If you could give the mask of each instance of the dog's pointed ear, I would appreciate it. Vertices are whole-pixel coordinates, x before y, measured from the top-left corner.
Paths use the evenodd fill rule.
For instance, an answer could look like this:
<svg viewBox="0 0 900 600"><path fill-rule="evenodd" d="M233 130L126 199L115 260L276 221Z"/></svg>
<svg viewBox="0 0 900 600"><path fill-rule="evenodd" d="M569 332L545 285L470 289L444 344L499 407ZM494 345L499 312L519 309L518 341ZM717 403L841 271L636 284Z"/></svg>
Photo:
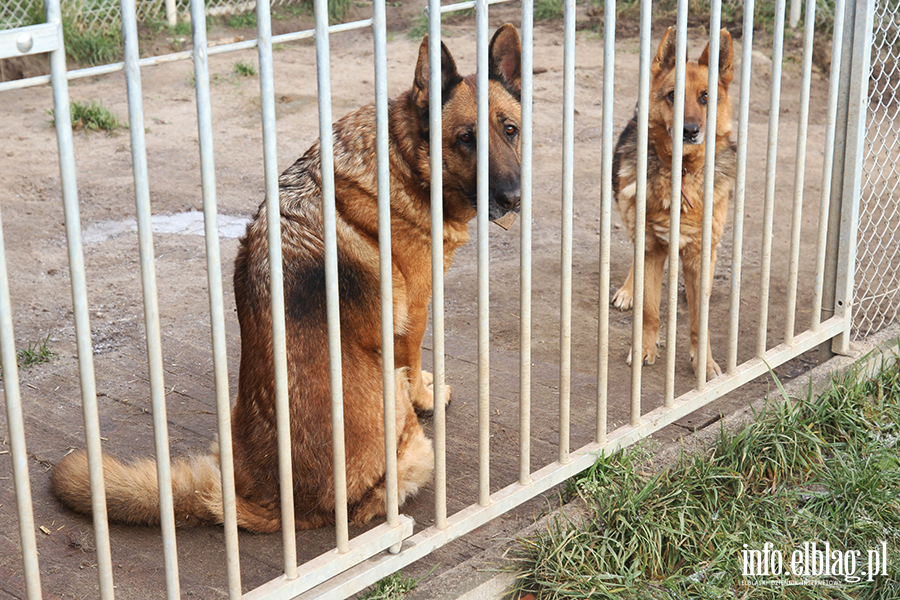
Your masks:
<svg viewBox="0 0 900 600"><path fill-rule="evenodd" d="M429 67L428 36L426 35L420 45L414 83L414 96L417 106L421 109L427 110L429 102ZM462 79L457 70L455 62L445 44L441 41L441 89L443 98L447 91L458 84Z"/></svg>
<svg viewBox="0 0 900 600"><path fill-rule="evenodd" d="M657 54L651 67L651 71L654 78L659 75L667 73L674 69L676 56L676 27L669 27L666 31L660 43Z"/></svg>
<svg viewBox="0 0 900 600"><path fill-rule="evenodd" d="M719 82L722 87L727 88L733 79L734 73L734 67L733 62L734 56L732 39L730 33L725 29L721 30L719 57ZM701 65L708 66L709 62L709 47L708 43L698 62Z"/></svg>
<svg viewBox="0 0 900 600"><path fill-rule="evenodd" d="M512 24L506 23L496 31L490 43L489 50L489 78L500 82L514 96L519 100L521 93L521 44L516 28Z"/></svg>

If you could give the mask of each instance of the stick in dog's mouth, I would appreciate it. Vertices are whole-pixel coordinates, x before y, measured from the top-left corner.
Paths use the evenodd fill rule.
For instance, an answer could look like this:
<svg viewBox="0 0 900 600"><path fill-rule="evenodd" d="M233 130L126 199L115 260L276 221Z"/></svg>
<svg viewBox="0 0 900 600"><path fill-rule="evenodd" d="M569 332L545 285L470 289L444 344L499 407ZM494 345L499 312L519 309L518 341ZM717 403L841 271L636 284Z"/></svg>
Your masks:
<svg viewBox="0 0 900 600"><path fill-rule="evenodd" d="M514 223L516 219L516 214L514 211L510 211L503 216L497 219L492 222L498 225L505 230L509 230Z"/></svg>

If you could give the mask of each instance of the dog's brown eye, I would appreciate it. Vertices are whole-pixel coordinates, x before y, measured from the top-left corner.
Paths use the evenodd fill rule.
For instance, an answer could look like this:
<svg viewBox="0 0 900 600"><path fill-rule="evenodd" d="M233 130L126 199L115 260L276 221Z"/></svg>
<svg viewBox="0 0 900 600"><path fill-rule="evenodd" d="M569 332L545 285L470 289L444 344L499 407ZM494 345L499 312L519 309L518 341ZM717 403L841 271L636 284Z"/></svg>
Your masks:
<svg viewBox="0 0 900 600"><path fill-rule="evenodd" d="M475 139L474 135L470 132L465 132L460 134L458 138L461 143L468 145L473 144Z"/></svg>
<svg viewBox="0 0 900 600"><path fill-rule="evenodd" d="M672 102L674 102L675 96L675 90L671 91L667 94L667 99Z"/></svg>
<svg viewBox="0 0 900 600"><path fill-rule="evenodd" d="M509 124L505 127L506 134L511 137L512 136L516 135L518 133L518 129L515 125Z"/></svg>
<svg viewBox="0 0 900 600"><path fill-rule="evenodd" d="M707 104L708 100L708 96L707 92L702 92L699 99L700 104L705 105Z"/></svg>

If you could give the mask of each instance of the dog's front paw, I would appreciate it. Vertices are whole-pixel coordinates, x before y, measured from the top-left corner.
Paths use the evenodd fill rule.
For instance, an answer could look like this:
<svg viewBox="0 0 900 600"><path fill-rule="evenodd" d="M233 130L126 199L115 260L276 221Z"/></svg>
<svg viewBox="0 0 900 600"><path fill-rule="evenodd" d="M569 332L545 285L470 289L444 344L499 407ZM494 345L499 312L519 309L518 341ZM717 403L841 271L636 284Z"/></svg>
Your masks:
<svg viewBox="0 0 900 600"><path fill-rule="evenodd" d="M655 343L648 346L645 346L642 350L642 357L644 365L653 365L656 361L659 351L659 344Z"/></svg>
<svg viewBox="0 0 900 600"><path fill-rule="evenodd" d="M706 375L706 380L709 381L722 374L722 371L718 364L714 361L711 355L707 356ZM698 366L698 361L696 353L692 351L690 358L693 369L696 377Z"/></svg>
<svg viewBox="0 0 900 600"><path fill-rule="evenodd" d="M659 344L656 343L642 349L642 361L644 366L656 364L655 363L659 353ZM630 366L633 363L633 349L630 348L626 363Z"/></svg>
<svg viewBox="0 0 900 600"><path fill-rule="evenodd" d="M434 408L434 378L432 373L422 370L421 375L422 386L416 394L411 391L411 400L413 405L419 412L428 413L433 412ZM451 397L451 387L445 384L443 387L445 405L449 405Z"/></svg>
<svg viewBox="0 0 900 600"><path fill-rule="evenodd" d="M614 307L622 311L626 311L632 308L633 304L633 290L626 286L624 284L614 295L611 302Z"/></svg>

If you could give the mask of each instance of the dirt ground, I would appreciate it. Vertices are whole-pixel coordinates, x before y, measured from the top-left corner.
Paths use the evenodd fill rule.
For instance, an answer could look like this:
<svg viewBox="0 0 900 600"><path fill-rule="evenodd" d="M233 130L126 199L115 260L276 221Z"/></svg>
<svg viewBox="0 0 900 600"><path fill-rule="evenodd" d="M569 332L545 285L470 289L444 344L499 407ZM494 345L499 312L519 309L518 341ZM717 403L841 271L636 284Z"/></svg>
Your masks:
<svg viewBox="0 0 900 600"><path fill-rule="evenodd" d="M55 135L46 112L53 105L49 86L2 93L0 105L0 199L18 348L47 338L56 360L20 372L45 599L94 596L96 563L91 522L64 509L48 494L48 469L70 448L84 446L71 296ZM152 208L158 228L154 236L172 455L205 452L216 433L204 242L195 225L202 206L192 62L182 61L142 70ZM124 129L115 135L76 132L75 149L102 434L106 451L127 458L153 454L129 135ZM535 26L534 129L533 373L532 466L538 468L557 458L563 45L560 20ZM585 13L576 48L575 185L572 449L591 440L597 382L602 39ZM231 281L239 234L264 197L258 79L233 75L235 60L256 61L255 50L211 57L213 129L219 213L230 219L221 239L231 386L236 389L240 345ZM446 277L447 373L455 395L448 413L449 513L476 501L476 242L461 250ZM517 480L519 315L519 224L506 231L491 227L492 490ZM756 42L750 98L750 136L745 219L739 362L754 356L757 326L771 43ZM781 342L784 323L800 72L798 42L791 40L784 65L771 291L768 326L770 348ZM288 167L317 137L315 50L311 42L280 45L274 53L279 169ZM827 80L818 67L813 76L803 215L797 332L805 330L811 316L812 274L824 140ZM156 529L112 525L114 573L119 599L161 597L164 586L161 537ZM367 30L331 35L334 118L373 100L372 39ZM178 533L182 594L210 599L226 596L223 529L204 527ZM514 532L558 501L550 492L437 552L405 571L415 576L450 567ZM24 597L5 413L0 424L0 598ZM418 42L405 34L422 8L419 3L391 8L388 48L389 89L392 96L411 86ZM630 377L625 361L630 341L631 314L610 311L610 429L627 423ZM733 246L730 217L715 272L710 319L714 357L724 366ZM280 574L280 536L240 533L243 587L250 590ZM615 121L622 128L632 112L637 93L638 41L634 24L624 23L617 47ZM761 378L661 432L658 437L672 440L771 390L770 379ZM99 100L124 119L128 115L123 74L71 81L71 100ZM462 73L475 71L474 16L447 19L444 38ZM618 289L630 266L631 244L614 213L610 293ZM297 533L302 561L333 548L332 529ZM665 361L644 370L644 412L661 404ZM690 390L693 380L685 326L678 335L677 394ZM430 524L434 496L428 488L403 508L422 528ZM504 22L520 23L518 4L491 7L491 29ZM798 376L816 361L812 354L775 369L784 380ZM253 32L216 27L209 36L214 43L253 36ZM159 39L145 43L145 54L160 54L184 45L177 40ZM690 31L690 56L696 58L703 46L701 26ZM679 324L688 324L683 293L678 303ZM276 21L276 34L301 24ZM737 108L740 76L730 88ZM735 56L740 59L742 38L736 34Z"/></svg>

